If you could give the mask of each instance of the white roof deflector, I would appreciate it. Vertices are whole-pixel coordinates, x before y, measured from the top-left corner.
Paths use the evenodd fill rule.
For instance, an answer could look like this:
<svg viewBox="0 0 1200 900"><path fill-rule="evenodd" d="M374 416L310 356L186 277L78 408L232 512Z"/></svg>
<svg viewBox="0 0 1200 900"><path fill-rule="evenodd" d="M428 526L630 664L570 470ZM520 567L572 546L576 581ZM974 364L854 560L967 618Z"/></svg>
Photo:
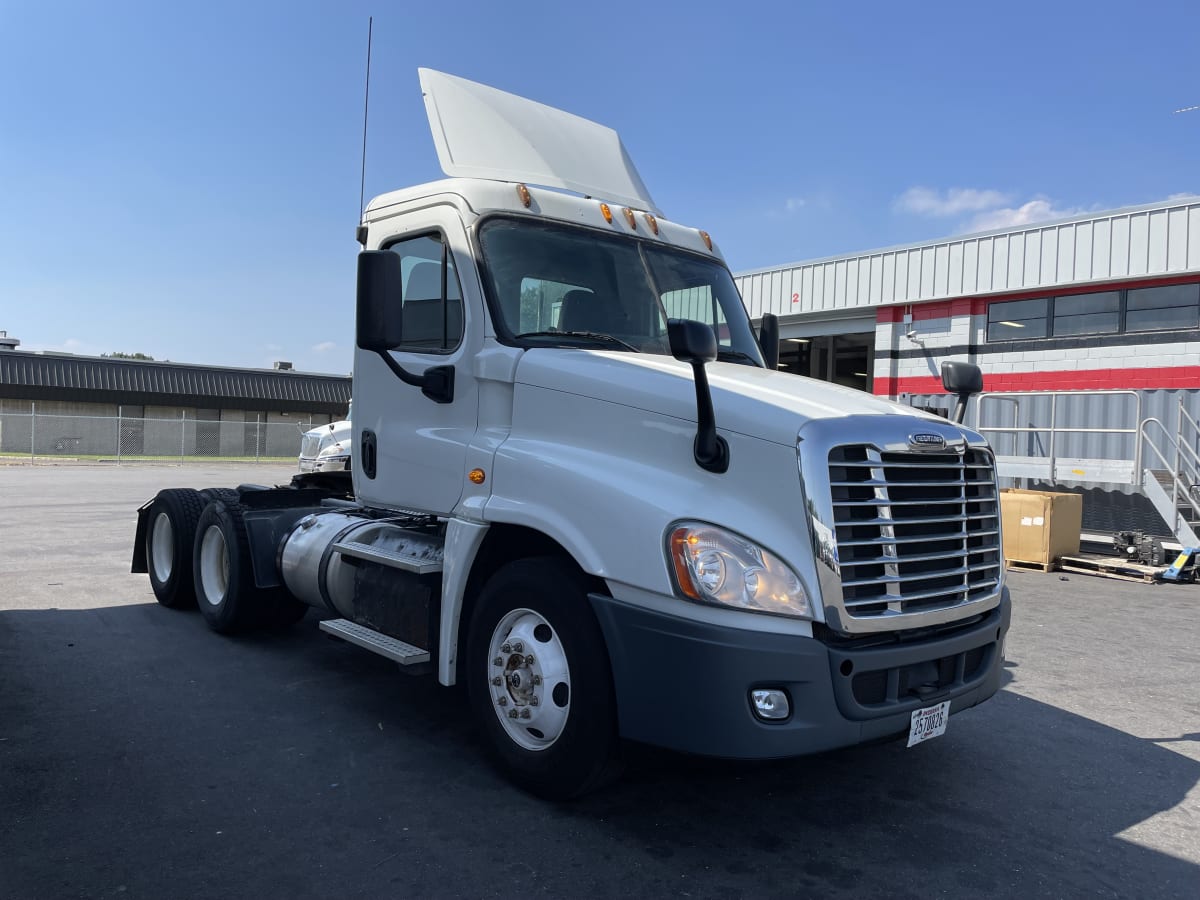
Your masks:
<svg viewBox="0 0 1200 900"><path fill-rule="evenodd" d="M660 215L616 131L598 123L485 85L421 67L418 71L432 133L442 169L448 177L469 177L562 188Z"/></svg>

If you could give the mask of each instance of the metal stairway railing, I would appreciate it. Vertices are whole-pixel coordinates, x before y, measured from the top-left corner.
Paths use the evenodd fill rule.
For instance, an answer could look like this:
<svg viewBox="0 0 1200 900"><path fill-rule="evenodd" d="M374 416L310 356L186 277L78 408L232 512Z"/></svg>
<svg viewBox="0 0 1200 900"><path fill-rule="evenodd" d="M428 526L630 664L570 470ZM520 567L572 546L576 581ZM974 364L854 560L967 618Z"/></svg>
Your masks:
<svg viewBox="0 0 1200 900"><path fill-rule="evenodd" d="M988 393L979 395L975 409L976 430L987 436L996 454L998 476L1052 483L1064 482L1135 486L1139 488L1185 548L1200 546L1200 423L1187 412L1183 397L1178 398L1176 427L1173 432L1158 417L1142 417L1142 395L1135 390L1113 391ZM1126 396L1133 399L1133 425L1095 426L1060 426L1061 398L1081 399ZM1069 443L1086 453L1106 439L1123 442L1124 452L1106 457L1097 455L1063 456L1062 447ZM1012 425L981 425L981 420L999 421L1000 415L985 416L985 403L1011 403L1013 412ZM1041 403L1043 412L1049 407L1049 424L1037 425L1028 414L1023 417L1023 399ZM1007 441L1014 455L1002 454L1000 444ZM1019 441L1027 443L1023 454ZM1127 435L1134 439L1131 449Z"/></svg>
<svg viewBox="0 0 1200 900"><path fill-rule="evenodd" d="M1180 398L1176 430L1174 436L1159 419L1152 417L1144 418L1139 427L1139 449L1143 444L1150 452L1146 462L1159 464L1152 469L1149 464L1142 471L1142 489L1184 547L1200 547L1200 541L1195 530L1200 524L1200 458L1200 426L1186 411ZM1150 435L1156 433L1161 444Z"/></svg>

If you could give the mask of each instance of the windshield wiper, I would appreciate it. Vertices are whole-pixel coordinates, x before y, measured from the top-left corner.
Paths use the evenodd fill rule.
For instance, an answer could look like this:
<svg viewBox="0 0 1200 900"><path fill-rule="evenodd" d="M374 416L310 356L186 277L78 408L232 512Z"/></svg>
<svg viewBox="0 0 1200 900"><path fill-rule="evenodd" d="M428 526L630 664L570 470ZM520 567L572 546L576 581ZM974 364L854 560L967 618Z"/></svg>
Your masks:
<svg viewBox="0 0 1200 900"><path fill-rule="evenodd" d="M745 360L757 367L761 367L759 361L751 355L735 349L722 348L718 350L718 360Z"/></svg>
<svg viewBox="0 0 1200 900"><path fill-rule="evenodd" d="M535 331L516 335L516 339L544 337L582 339L609 344L615 344L634 352L641 352L638 348L614 336L603 333L584 331Z"/></svg>

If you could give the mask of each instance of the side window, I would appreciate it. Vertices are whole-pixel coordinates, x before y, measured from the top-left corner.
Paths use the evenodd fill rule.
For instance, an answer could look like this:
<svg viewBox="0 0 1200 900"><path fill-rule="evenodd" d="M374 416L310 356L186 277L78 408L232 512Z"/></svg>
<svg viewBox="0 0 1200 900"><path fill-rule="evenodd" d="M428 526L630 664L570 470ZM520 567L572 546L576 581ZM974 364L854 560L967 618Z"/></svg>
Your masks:
<svg viewBox="0 0 1200 900"><path fill-rule="evenodd" d="M402 262L403 290L400 313L403 317L403 348L433 352L441 352L455 349L461 341L463 330L463 304L459 282L452 259L440 237L435 234L397 241L385 248L400 255ZM443 272L446 293L443 298Z"/></svg>

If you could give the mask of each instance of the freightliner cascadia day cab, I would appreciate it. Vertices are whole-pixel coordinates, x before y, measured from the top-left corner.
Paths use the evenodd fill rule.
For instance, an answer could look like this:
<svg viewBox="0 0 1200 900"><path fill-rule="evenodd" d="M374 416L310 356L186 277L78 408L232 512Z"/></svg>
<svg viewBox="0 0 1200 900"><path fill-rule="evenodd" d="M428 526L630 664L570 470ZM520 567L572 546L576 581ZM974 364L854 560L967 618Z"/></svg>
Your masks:
<svg viewBox="0 0 1200 900"><path fill-rule="evenodd" d="M757 338L720 252L707 233L668 221L657 209L614 130L458 77L421 69L421 86L445 180L386 194L371 201L359 226L352 470L298 475L285 487L163 491L139 511L133 571L148 571L158 601L172 608L197 603L210 627L221 633L294 622L315 606L322 629L451 685L465 684L476 725L499 766L518 784L546 798L567 798L601 785L618 771L622 739L723 758L778 759L893 737L916 744L945 730L949 717L997 691L1010 612L1002 559L994 458L980 435L952 422L852 390L776 371L778 323L767 317ZM964 398L980 387L977 368L947 364L946 387Z"/></svg>

